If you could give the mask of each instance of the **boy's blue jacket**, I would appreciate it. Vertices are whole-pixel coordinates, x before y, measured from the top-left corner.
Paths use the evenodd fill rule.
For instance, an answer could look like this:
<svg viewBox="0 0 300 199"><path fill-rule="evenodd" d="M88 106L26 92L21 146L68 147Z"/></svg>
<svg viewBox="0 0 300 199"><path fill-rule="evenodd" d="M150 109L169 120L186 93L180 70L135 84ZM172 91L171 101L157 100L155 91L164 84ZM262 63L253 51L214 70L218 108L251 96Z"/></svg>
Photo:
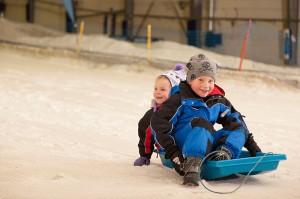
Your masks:
<svg viewBox="0 0 300 199"><path fill-rule="evenodd" d="M154 133L156 140L161 147L165 149L166 153L166 157L171 159L181 154L181 150L182 146L178 146L179 143L175 143L174 134L178 133L183 134L186 129L186 125L189 124L192 126L195 119L196 118L201 118L202 127L206 128L209 132L214 133L213 125L216 123L222 124L223 128L233 129L242 126L246 129L245 136L247 137L249 133L245 124L239 112L236 111L229 101L225 97L225 93L222 88L216 85L214 89L209 96L202 98L195 94L186 82L181 82L179 86L179 91L170 97L159 111L154 113L151 119L151 127ZM199 119L196 121L199 122Z"/></svg>

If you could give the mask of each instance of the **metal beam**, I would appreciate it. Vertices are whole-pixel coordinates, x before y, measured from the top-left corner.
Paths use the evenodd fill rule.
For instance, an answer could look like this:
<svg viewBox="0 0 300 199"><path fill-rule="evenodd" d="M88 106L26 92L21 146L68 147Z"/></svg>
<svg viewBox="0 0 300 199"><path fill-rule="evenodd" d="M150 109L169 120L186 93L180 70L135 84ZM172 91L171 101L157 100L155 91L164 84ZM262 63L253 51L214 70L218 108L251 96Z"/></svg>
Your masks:
<svg viewBox="0 0 300 199"><path fill-rule="evenodd" d="M125 32L126 38L127 40L131 41L133 40L133 36L134 18L134 0L125 0L125 19L124 23L125 23L123 28L126 33Z"/></svg>
<svg viewBox="0 0 300 199"><path fill-rule="evenodd" d="M201 42L202 18L202 7L203 1L201 0L190 0L190 18L188 21L188 25L187 36L188 44L193 45L199 47L201 46Z"/></svg>
<svg viewBox="0 0 300 199"><path fill-rule="evenodd" d="M141 22L138 27L133 39L135 39L139 34L146 20L149 16L152 9L154 5L156 0L152 0L149 5L148 7L145 15L143 15L143 18Z"/></svg>
<svg viewBox="0 0 300 199"><path fill-rule="evenodd" d="M26 5L26 18L28 22L33 23L34 21L34 8L35 0L28 0L27 4Z"/></svg>
<svg viewBox="0 0 300 199"><path fill-rule="evenodd" d="M186 34L186 28L184 22L184 20L180 19L180 13L178 9L177 4L171 0L169 0L169 2L172 6L175 13L176 18L178 21L178 23L181 28L182 32L185 38Z"/></svg>
<svg viewBox="0 0 300 199"><path fill-rule="evenodd" d="M173 20L178 19L183 20L196 19L204 21L210 21L208 20L217 21L237 21L248 22L251 18L251 21L256 22L277 22L282 23L287 21L288 19L286 18L265 18L247 17L199 17L195 18L187 17L178 17L162 15L147 15L147 19L148 18L157 19L162 19ZM134 17L140 18L144 18L146 15L142 14L134 14ZM296 19L293 18L289 19L290 22L294 22L299 23L300 21L300 19Z"/></svg>
<svg viewBox="0 0 300 199"><path fill-rule="evenodd" d="M111 15L110 21L111 19L110 28L110 34L109 32L110 37L115 37L116 31L116 14L113 9L112 7L110 10L110 17Z"/></svg>
<svg viewBox="0 0 300 199"><path fill-rule="evenodd" d="M291 57L288 61L288 64L291 65L297 65L297 61L298 43L298 23L290 20L291 19L298 19L299 15L299 4L298 0L287 0L288 2L288 17L287 15L288 21L288 27L291 32L292 42L291 41L292 47L292 52Z"/></svg>

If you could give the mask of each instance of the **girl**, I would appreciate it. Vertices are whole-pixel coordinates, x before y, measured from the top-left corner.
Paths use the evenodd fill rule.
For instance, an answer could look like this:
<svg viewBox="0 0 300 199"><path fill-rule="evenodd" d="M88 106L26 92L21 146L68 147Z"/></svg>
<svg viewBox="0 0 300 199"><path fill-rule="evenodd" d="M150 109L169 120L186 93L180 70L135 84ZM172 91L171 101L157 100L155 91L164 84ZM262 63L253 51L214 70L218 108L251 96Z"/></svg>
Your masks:
<svg viewBox="0 0 300 199"><path fill-rule="evenodd" d="M153 152L154 148L154 144L155 142L152 133L150 126L149 128L151 118L154 112L161 108L162 104L170 97L170 95L178 90L178 86L180 82L186 80L186 75L184 70L184 66L181 64L177 64L173 70L170 70L163 73L156 78L154 86L153 95L152 105L151 109L147 111L143 117L140 120L138 124L138 131L139 141L138 145L140 157L134 161L134 166L138 166L149 165L150 163L151 156Z"/></svg>

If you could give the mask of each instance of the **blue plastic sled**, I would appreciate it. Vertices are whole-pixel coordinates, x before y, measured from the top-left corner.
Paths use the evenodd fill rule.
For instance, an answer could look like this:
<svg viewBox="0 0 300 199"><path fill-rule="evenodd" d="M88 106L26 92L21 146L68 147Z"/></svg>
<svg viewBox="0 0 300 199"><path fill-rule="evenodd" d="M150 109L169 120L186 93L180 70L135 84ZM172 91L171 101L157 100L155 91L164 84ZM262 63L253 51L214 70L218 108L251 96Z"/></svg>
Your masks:
<svg viewBox="0 0 300 199"><path fill-rule="evenodd" d="M246 175L249 171L253 170L250 175L260 174L258 173L276 170L278 166L280 160L286 160L286 154L273 154L257 153L257 157L250 157L249 152L243 150L239 159L226 160L220 161L207 161L202 165L201 172L201 179L211 180L220 178L228 176L235 174L241 174ZM163 165L169 168L173 168L173 164L169 159L165 159L165 151L159 151L158 153L161 159ZM258 160L260 162L257 164Z"/></svg>

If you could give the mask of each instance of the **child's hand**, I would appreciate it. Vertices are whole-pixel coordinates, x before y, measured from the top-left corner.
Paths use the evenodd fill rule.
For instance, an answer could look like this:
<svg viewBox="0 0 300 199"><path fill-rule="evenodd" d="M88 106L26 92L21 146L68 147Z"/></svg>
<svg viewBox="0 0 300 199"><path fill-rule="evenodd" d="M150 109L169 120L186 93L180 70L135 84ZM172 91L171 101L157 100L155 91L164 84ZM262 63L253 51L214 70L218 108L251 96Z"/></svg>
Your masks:
<svg viewBox="0 0 300 199"><path fill-rule="evenodd" d="M236 118L226 118L223 123L223 125L224 129L228 130L233 131L240 127L241 125Z"/></svg>
<svg viewBox="0 0 300 199"><path fill-rule="evenodd" d="M185 173L184 173L183 169L182 164L184 160L182 156L183 155L181 155L174 157L172 160L172 161L174 164L174 168L175 170L179 175L184 176Z"/></svg>
<svg viewBox="0 0 300 199"><path fill-rule="evenodd" d="M179 157L175 157L175 159L174 157L172 161L176 164L180 165L181 162L180 161Z"/></svg>

